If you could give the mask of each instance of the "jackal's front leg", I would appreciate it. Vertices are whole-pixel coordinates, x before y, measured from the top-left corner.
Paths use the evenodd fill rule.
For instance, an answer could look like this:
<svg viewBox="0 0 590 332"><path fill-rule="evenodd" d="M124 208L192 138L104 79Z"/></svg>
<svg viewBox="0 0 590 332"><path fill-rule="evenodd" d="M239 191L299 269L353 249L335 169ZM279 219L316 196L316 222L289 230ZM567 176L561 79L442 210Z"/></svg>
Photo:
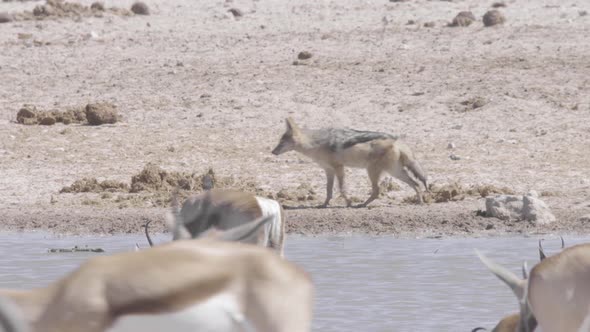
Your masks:
<svg viewBox="0 0 590 332"><path fill-rule="evenodd" d="M325 172L326 172L327 182L327 194L325 202L321 205L319 207L323 208L327 207L331 199L333 194L334 178L335 174L334 170L330 169L326 169Z"/></svg>
<svg viewBox="0 0 590 332"><path fill-rule="evenodd" d="M338 179L339 189L341 194L345 200L346 202L346 206L349 207L351 206L351 201L348 197L346 193L346 190L344 182L344 168L345 167L341 166L335 169L337 178Z"/></svg>

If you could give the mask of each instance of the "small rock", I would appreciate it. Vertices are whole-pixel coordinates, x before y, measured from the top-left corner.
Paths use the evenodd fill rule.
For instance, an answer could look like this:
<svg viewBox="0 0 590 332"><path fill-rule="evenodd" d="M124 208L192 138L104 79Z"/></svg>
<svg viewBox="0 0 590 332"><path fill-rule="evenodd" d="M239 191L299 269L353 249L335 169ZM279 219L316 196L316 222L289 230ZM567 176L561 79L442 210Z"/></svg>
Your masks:
<svg viewBox="0 0 590 332"><path fill-rule="evenodd" d="M450 157L450 159L456 161L461 159L460 157L454 154L452 154L448 157Z"/></svg>
<svg viewBox="0 0 590 332"><path fill-rule="evenodd" d="M506 2L495 2L492 4L492 8L498 8L505 7L508 6L504 3Z"/></svg>
<svg viewBox="0 0 590 332"><path fill-rule="evenodd" d="M542 225L551 223L555 222L556 218L552 213L547 205L543 201L538 198L531 196L527 195L523 197L523 215L524 219L532 222L536 225Z"/></svg>
<svg viewBox="0 0 590 332"><path fill-rule="evenodd" d="M412 25L416 24L416 21L414 20L408 20L406 24L407 25Z"/></svg>
<svg viewBox="0 0 590 332"><path fill-rule="evenodd" d="M423 26L427 28L431 28L435 27L435 22L425 22Z"/></svg>
<svg viewBox="0 0 590 332"><path fill-rule="evenodd" d="M93 2L90 7L93 10L99 11L103 11L105 10L104 3L99 1L95 1L97 2Z"/></svg>
<svg viewBox="0 0 590 332"><path fill-rule="evenodd" d="M531 197L538 198L539 196L538 192L534 190L529 190L526 195Z"/></svg>
<svg viewBox="0 0 590 332"><path fill-rule="evenodd" d="M584 17L582 16L587 16L588 14L589 13L585 10L582 10L578 12L579 16Z"/></svg>
<svg viewBox="0 0 590 332"><path fill-rule="evenodd" d="M94 104L88 104L86 107L86 115L89 125L115 124L118 120L118 116L116 111L113 105L106 103L96 103Z"/></svg>
<svg viewBox="0 0 590 332"><path fill-rule="evenodd" d="M30 33L19 33L18 32L17 37L20 40L25 40L30 39L34 36Z"/></svg>
<svg viewBox="0 0 590 332"><path fill-rule="evenodd" d="M236 8L231 8L227 11L230 12L235 18L239 18L243 16L243 12L240 9Z"/></svg>
<svg viewBox="0 0 590 332"><path fill-rule="evenodd" d="M578 217L578 221L584 223L590 223L590 214L582 216L579 218Z"/></svg>
<svg viewBox="0 0 590 332"><path fill-rule="evenodd" d="M17 122L23 124L25 124L25 119L34 119L36 116L36 109L34 106L30 105L25 105L18 111L17 116Z"/></svg>
<svg viewBox="0 0 590 332"><path fill-rule="evenodd" d="M483 16L483 20L484 26L488 27L496 25L502 24L505 22L505 18L503 14L500 11L496 10L490 10Z"/></svg>
<svg viewBox="0 0 590 332"><path fill-rule="evenodd" d="M312 53L307 51L303 51L298 54L298 59L301 60L306 60L311 58L312 57Z"/></svg>
<svg viewBox="0 0 590 332"><path fill-rule="evenodd" d="M492 224L487 224L485 228L485 230L490 230L494 228L494 225Z"/></svg>
<svg viewBox="0 0 590 332"><path fill-rule="evenodd" d="M454 27L464 27L468 26L473 22L477 19L476 18L471 11L460 11L455 17L452 22L449 26Z"/></svg>
<svg viewBox="0 0 590 332"><path fill-rule="evenodd" d="M459 124L457 125L456 125L450 128L453 129L458 130L462 129L463 125Z"/></svg>
<svg viewBox="0 0 590 332"><path fill-rule="evenodd" d="M56 123L56 119L53 117L45 117L38 123L41 125L54 125Z"/></svg>
<svg viewBox="0 0 590 332"><path fill-rule="evenodd" d="M450 142L449 144L448 142L447 149L455 149L456 145L452 142Z"/></svg>
<svg viewBox="0 0 590 332"><path fill-rule="evenodd" d="M513 195L498 195L500 196L486 198L486 216L493 217L503 220L524 220L529 221L536 225L548 224L553 222L557 219L555 217L547 206L543 201L536 197L528 195L521 196Z"/></svg>
<svg viewBox="0 0 590 332"><path fill-rule="evenodd" d="M9 14L4 12L0 12L0 23L7 23L13 21L13 19L12 15Z"/></svg>
<svg viewBox="0 0 590 332"><path fill-rule="evenodd" d="M503 220L519 220L522 218L523 202L522 196L510 195L500 195L493 197L487 197L485 202L486 208L486 217L492 217L497 218Z"/></svg>
<svg viewBox="0 0 590 332"><path fill-rule="evenodd" d="M137 0L131 7L131 11L136 14L139 15L150 15L150 11L148 6L144 2L138 1Z"/></svg>

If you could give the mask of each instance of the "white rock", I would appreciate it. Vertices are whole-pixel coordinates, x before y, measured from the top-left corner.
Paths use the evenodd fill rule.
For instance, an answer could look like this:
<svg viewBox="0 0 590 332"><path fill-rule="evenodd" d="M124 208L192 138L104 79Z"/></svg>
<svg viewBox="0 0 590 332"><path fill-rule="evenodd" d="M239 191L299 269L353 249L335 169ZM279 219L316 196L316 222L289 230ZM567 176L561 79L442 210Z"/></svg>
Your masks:
<svg viewBox="0 0 590 332"><path fill-rule="evenodd" d="M523 198L523 216L524 220L530 221L537 225L542 225L551 223L555 222L556 218L552 213L547 205L543 201L536 197L526 195Z"/></svg>
<svg viewBox="0 0 590 332"><path fill-rule="evenodd" d="M543 201L539 199L536 191L531 190L528 194L523 196L517 195L502 195L486 198L486 216L493 217L503 220L524 220L529 221L536 225L548 224L553 222L557 219L552 213L547 205Z"/></svg>
<svg viewBox="0 0 590 332"><path fill-rule="evenodd" d="M518 220L522 218L523 203L522 196L510 195L501 195L493 197L486 197L486 216L490 217L494 217L503 220Z"/></svg>

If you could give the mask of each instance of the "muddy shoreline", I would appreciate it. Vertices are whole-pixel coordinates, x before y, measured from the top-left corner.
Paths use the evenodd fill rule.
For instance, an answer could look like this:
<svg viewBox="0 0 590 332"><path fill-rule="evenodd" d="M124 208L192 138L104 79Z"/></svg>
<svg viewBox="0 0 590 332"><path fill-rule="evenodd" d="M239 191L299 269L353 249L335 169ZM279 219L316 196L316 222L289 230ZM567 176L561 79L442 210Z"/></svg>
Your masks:
<svg viewBox="0 0 590 332"><path fill-rule="evenodd" d="M354 209L338 206L322 209L311 207L286 206L287 230L288 234L319 235L345 235L356 234L392 236L398 238L482 237L520 235L563 234L587 234L590 230L590 224L579 219L581 213L567 209L553 209L558 221L550 225L536 226L526 221L504 221L494 218L488 218L477 215L477 210L483 207L483 199L469 199L464 201L440 204L384 206L377 203L369 209ZM143 226L147 220L152 220L150 228L153 233L166 232L164 222L166 208L127 208L123 209L90 207L63 208L47 206L26 209L10 208L4 211L0 229L8 231L33 231L40 230L63 235L97 235L136 234L143 233ZM549 203L558 203L559 199L552 199Z"/></svg>

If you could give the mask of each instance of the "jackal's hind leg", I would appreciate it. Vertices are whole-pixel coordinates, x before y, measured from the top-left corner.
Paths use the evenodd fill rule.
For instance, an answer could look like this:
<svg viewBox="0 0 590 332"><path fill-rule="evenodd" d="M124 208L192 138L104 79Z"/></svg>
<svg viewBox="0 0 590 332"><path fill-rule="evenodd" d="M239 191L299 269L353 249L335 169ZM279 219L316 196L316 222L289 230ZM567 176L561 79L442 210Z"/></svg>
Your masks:
<svg viewBox="0 0 590 332"><path fill-rule="evenodd" d="M372 188L372 192L369 198L363 203L357 206L360 207L365 207L373 201L379 197L380 191L379 185L379 181L381 174L381 169L379 169L374 167L370 167L367 169L369 178L371 182Z"/></svg>
<svg viewBox="0 0 590 332"><path fill-rule="evenodd" d="M326 172L327 182L327 193L325 201L322 205L318 207L323 208L327 207L331 199L332 199L334 182L335 173L334 170L330 169L326 169L325 172Z"/></svg>
<svg viewBox="0 0 590 332"><path fill-rule="evenodd" d="M348 197L346 193L346 189L344 181L344 166L340 166L335 169L336 173L336 176L338 180L339 188L341 194L345 200L347 205L345 206L350 207L352 203L350 199Z"/></svg>
<svg viewBox="0 0 590 332"><path fill-rule="evenodd" d="M396 178L406 183L413 188L416 192L418 203L421 204L423 203L423 200L420 188L419 183L414 180L403 167L395 167L393 171L389 173Z"/></svg>

